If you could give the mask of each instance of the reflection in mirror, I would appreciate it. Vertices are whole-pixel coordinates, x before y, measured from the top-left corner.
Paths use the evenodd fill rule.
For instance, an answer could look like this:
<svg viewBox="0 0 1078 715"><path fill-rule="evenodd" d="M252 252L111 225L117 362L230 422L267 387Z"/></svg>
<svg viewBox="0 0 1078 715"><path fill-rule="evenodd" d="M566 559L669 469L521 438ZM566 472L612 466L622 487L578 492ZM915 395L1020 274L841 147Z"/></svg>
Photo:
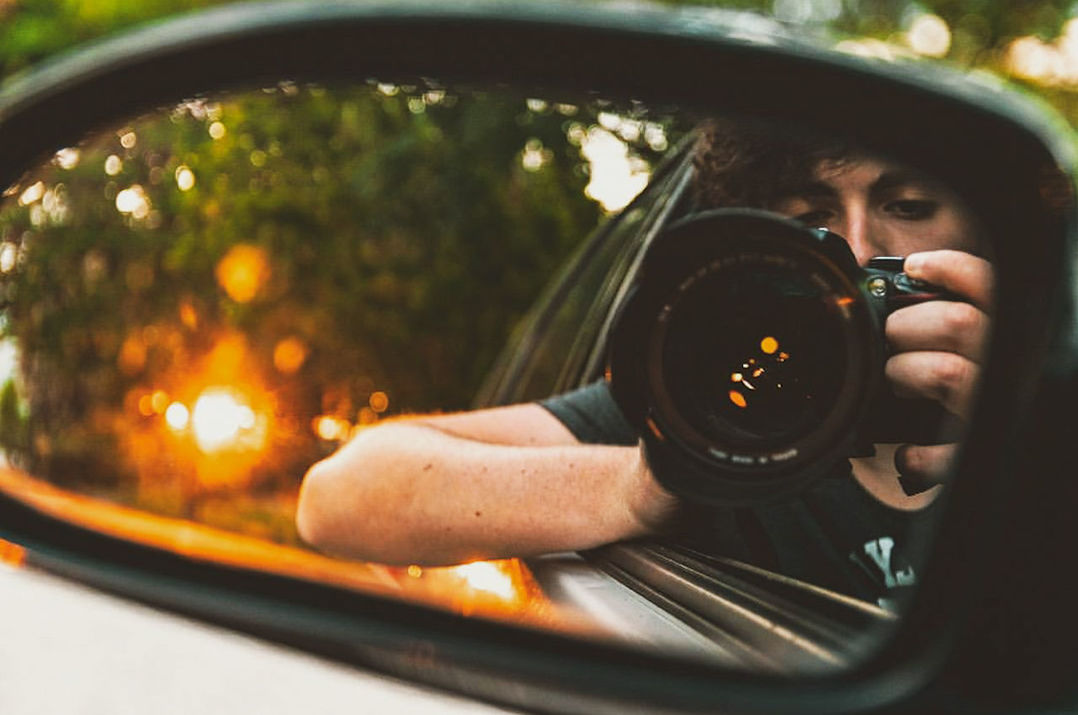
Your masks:
<svg viewBox="0 0 1078 715"><path fill-rule="evenodd" d="M990 303L990 271L974 218L949 189L900 162L784 128L649 110L641 105L371 81L354 87L281 86L179 103L65 148L7 192L0 214L0 279L3 301L0 410L1 488L34 506L96 528L201 558L248 565L491 617L774 671L845 666L894 614L913 583L933 506L972 398ZM745 207L769 212L760 225L704 211ZM868 260L941 248L958 251L907 264ZM499 411L467 411L478 403L519 403ZM364 470L381 478L360 488L353 477ZM570 554L629 538L633 544ZM639 469L641 435L651 469Z"/></svg>

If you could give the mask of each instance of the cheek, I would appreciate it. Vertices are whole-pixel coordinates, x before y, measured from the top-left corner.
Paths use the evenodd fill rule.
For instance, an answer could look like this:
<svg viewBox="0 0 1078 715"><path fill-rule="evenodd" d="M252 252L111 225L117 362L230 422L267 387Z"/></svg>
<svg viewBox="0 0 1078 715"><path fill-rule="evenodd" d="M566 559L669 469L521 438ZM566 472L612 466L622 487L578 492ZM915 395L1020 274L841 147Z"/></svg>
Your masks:
<svg viewBox="0 0 1078 715"><path fill-rule="evenodd" d="M979 253L981 248L980 232L975 229L975 223L972 218L961 212L954 211L941 214L932 230L934 234L933 238L939 243L932 248L943 248L959 250L972 253Z"/></svg>
<svg viewBox="0 0 1078 715"><path fill-rule="evenodd" d="M951 249L974 253L978 253L979 243L977 232L973 228L972 222L955 213L944 212L929 220L912 222L890 221L886 233L886 247L892 255L908 255L915 252L942 249Z"/></svg>

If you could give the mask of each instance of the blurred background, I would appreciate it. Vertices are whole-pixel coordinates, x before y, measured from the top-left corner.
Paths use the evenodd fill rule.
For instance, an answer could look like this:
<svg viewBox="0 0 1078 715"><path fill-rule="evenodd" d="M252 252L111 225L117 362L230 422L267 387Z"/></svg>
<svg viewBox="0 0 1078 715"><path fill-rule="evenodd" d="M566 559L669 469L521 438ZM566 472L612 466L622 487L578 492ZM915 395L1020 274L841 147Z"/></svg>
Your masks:
<svg viewBox="0 0 1078 715"><path fill-rule="evenodd" d="M298 485L306 467L365 426L403 412L466 409L505 342L556 270L593 229L629 202L689 124L637 109L374 81L344 91L284 84L232 98L198 98L104 132L82 145L62 150L37 172L7 190L0 214L0 445L10 465L79 493L286 544L298 544L292 521ZM1007 78L1078 123L1078 3L1071 0L943 0L923 3L892 0L753 0L672 5L741 8L797 27L846 52L880 58L928 57ZM165 16L217 3L200 0L0 0L0 76L5 78L76 44Z"/></svg>

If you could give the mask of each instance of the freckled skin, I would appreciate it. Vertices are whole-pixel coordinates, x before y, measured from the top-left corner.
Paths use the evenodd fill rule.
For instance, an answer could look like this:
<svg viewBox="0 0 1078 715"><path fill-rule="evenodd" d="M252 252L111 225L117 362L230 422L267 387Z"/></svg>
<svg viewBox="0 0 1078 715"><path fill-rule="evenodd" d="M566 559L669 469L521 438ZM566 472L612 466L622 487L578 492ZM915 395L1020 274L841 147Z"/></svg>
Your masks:
<svg viewBox="0 0 1078 715"><path fill-rule="evenodd" d="M525 404L472 412L386 421L363 431L333 455L312 467L302 487L296 525L304 539L322 550L340 556L394 564L442 565L484 558L501 558L589 548L654 532L657 521L675 506L672 498L653 484L637 447L581 445L561 422L538 404ZM528 444L519 444L522 435L528 435ZM473 519L461 519L463 513L473 513Z"/></svg>

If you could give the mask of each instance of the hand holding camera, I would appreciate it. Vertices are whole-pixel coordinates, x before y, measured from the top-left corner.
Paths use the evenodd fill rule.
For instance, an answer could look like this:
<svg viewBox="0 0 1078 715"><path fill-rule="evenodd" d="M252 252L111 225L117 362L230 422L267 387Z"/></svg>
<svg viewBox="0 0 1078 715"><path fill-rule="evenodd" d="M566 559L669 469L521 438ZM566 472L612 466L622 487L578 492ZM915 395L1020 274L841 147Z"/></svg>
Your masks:
<svg viewBox="0 0 1078 715"><path fill-rule="evenodd" d="M990 324L989 312L993 298L994 273L991 264L983 258L955 250L936 250L913 254L905 260L904 271L909 277L932 284L957 296L958 300L925 302L905 307L890 314L885 324L885 335L892 352L885 365L885 375L900 396L926 398L938 402L950 413L964 419L968 417L978 382ZM894 461L908 492L920 490L941 482L953 461L956 445L910 445L899 448Z"/></svg>
<svg viewBox="0 0 1078 715"><path fill-rule="evenodd" d="M911 443L930 446L903 448L898 465L914 491L945 470L954 437L946 432L947 413L965 417L977 377L976 361L983 346L991 290L983 286L987 263L954 251L919 253L906 268L901 258L879 258L860 268L844 239L823 229L810 229L774 214L746 209L726 209L699 214L672 227L649 248L639 280L615 326L610 371L614 397L641 434L649 464L663 488L694 501L732 505L777 499L829 474L836 474L847 458L871 454L875 443Z"/></svg>

